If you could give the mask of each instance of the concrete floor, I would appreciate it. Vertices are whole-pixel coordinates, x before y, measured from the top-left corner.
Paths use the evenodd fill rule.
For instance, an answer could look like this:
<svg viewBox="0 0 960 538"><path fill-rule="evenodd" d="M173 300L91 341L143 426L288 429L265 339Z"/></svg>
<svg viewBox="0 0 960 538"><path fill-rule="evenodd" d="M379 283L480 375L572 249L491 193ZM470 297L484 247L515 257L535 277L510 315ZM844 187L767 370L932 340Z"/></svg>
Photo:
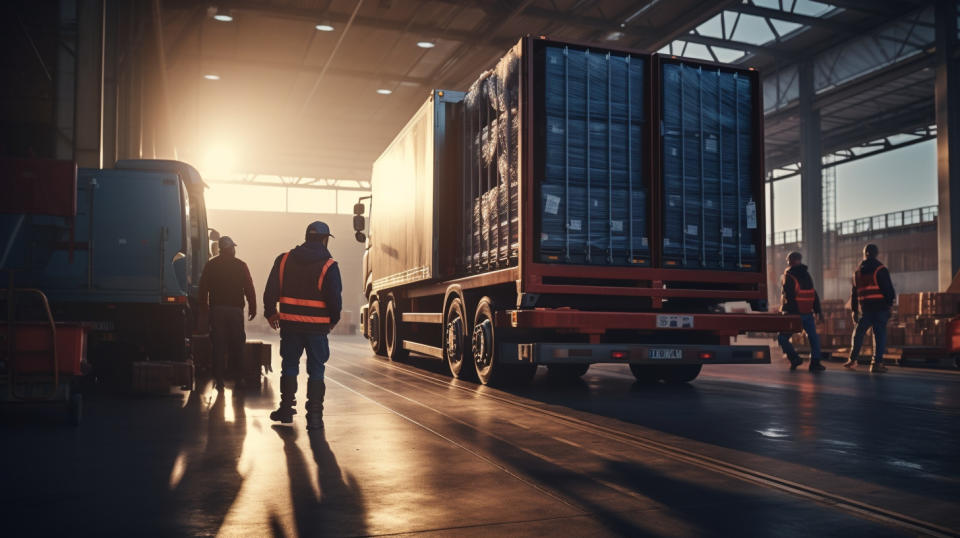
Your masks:
<svg viewBox="0 0 960 538"><path fill-rule="evenodd" d="M135 398L90 394L84 424L76 429L55 425L40 411L4 413L0 428L0 509L5 535L128 535L325 536L404 534L471 535L792 536L917 535L910 518L955 534L960 530L960 422L960 376L951 372L892 369L884 376L845 371L836 364L823 374L787 371L785 364L710 367L690 386L636 385L626 366L595 365L581 381L558 383L541 371L530 387L504 391L449 379L438 361L416 358L397 364L373 356L361 338L333 337L324 432L310 435L303 429L302 406L294 427L272 425L267 416L275 404L277 377L271 376L260 394L216 393L208 385L189 393Z"/></svg>

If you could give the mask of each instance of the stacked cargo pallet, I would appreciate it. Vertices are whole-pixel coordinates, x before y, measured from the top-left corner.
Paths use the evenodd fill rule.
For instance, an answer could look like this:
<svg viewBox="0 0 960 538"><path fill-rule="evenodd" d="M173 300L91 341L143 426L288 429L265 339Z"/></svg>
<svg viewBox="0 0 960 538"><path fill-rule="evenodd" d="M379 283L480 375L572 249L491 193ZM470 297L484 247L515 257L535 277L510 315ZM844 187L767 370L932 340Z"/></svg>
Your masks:
<svg viewBox="0 0 960 538"><path fill-rule="evenodd" d="M899 298L900 313L898 327L904 334L903 346L908 347L946 348L950 346L950 326L953 319L960 311L960 293L922 292L911 294L902 294Z"/></svg>

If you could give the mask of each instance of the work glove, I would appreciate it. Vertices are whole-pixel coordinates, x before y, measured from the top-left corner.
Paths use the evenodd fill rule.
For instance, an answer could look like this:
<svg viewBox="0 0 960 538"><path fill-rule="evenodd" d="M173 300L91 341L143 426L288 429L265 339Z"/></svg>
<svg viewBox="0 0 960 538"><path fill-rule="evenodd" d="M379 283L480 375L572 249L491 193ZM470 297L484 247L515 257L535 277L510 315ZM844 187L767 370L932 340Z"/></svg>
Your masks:
<svg viewBox="0 0 960 538"><path fill-rule="evenodd" d="M855 312L852 312L852 319L854 323L854 324L858 324L860 319L860 315L859 312Z"/></svg>
<svg viewBox="0 0 960 538"><path fill-rule="evenodd" d="M252 321L255 319L256 315L256 311L252 309L250 309L248 315L248 321Z"/></svg>
<svg viewBox="0 0 960 538"><path fill-rule="evenodd" d="M267 318L271 328L275 330L279 329L280 325L279 324L279 314L275 314Z"/></svg>

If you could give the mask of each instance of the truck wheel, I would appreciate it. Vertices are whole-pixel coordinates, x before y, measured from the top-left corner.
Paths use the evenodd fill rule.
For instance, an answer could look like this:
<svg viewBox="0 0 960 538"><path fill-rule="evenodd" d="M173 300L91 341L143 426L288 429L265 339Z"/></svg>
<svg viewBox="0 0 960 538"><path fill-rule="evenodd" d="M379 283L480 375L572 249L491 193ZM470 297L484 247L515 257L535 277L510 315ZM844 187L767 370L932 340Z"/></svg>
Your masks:
<svg viewBox="0 0 960 538"><path fill-rule="evenodd" d="M472 360L479 380L485 385L498 380L499 375L495 349L495 331L493 322L492 301L487 297L483 297L479 302L475 314L471 342Z"/></svg>
<svg viewBox="0 0 960 538"><path fill-rule="evenodd" d="M377 355L383 356L385 354L383 338L383 326L380 314L379 301L375 299L370 303L369 312L369 339L372 351Z"/></svg>
<svg viewBox="0 0 960 538"><path fill-rule="evenodd" d="M388 301L384 318L384 343L388 357L392 360L396 361L405 359L408 355L407 350L403 348L402 334L401 329L401 316L395 299L391 297Z"/></svg>
<svg viewBox="0 0 960 538"><path fill-rule="evenodd" d="M465 335L467 324L464 307L460 298L456 297L449 304L445 314L443 340L444 359L453 377L459 379L465 378L472 370L464 359L469 350L464 350L466 340Z"/></svg>
<svg viewBox="0 0 960 538"><path fill-rule="evenodd" d="M590 366L589 362L584 364L551 364L547 365L548 373L551 376L558 378L571 379L581 377L587 372Z"/></svg>
<svg viewBox="0 0 960 538"><path fill-rule="evenodd" d="M629 366L638 383L645 384L655 384L662 378L662 371L661 367L653 365L631 364Z"/></svg>
<svg viewBox="0 0 960 538"><path fill-rule="evenodd" d="M687 383L695 379L701 371L703 365L697 364L692 365L679 365L664 367L662 377L666 383L675 384Z"/></svg>

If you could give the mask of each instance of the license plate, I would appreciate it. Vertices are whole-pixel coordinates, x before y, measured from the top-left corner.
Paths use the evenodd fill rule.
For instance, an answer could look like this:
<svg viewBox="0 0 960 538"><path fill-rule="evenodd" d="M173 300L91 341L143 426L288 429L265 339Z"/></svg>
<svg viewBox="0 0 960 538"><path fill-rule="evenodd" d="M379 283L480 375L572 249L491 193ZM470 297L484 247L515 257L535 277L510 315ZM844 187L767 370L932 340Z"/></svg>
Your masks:
<svg viewBox="0 0 960 538"><path fill-rule="evenodd" d="M694 316L690 315L669 315L663 314L656 317L657 328L674 329L690 329L694 328Z"/></svg>
<svg viewBox="0 0 960 538"><path fill-rule="evenodd" d="M683 354L681 349L665 349L658 348L654 349L650 349L648 353L648 358L658 360L675 360L682 359Z"/></svg>

